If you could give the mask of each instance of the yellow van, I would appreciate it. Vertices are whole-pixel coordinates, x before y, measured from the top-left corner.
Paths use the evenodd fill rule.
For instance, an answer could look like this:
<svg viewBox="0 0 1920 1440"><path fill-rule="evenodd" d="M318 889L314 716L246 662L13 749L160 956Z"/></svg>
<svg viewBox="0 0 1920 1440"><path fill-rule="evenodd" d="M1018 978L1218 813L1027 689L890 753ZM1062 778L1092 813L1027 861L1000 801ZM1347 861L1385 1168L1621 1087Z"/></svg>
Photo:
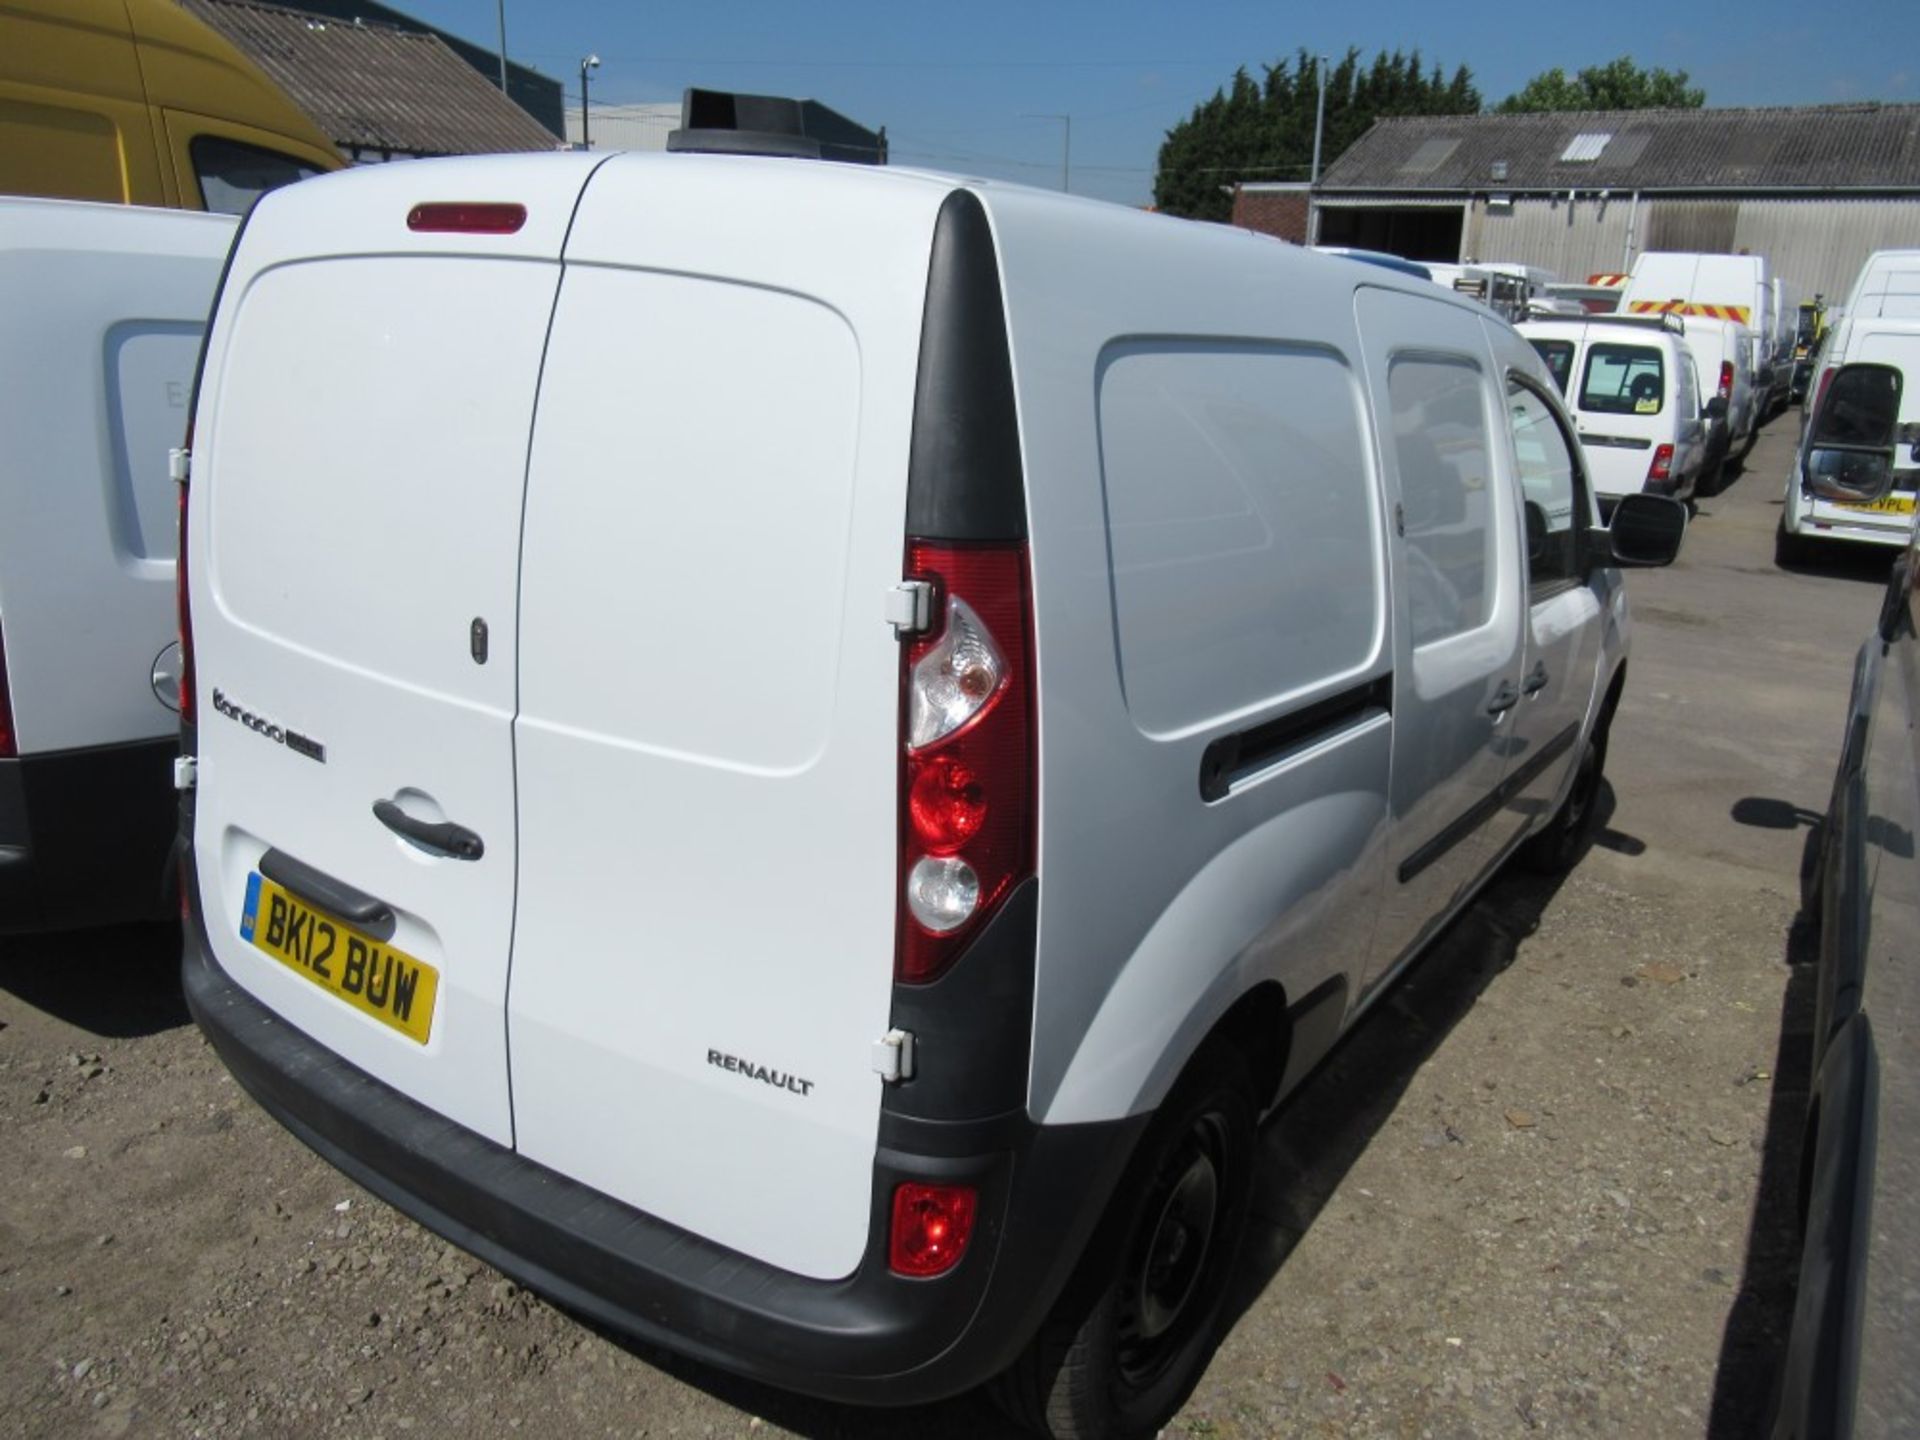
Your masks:
<svg viewBox="0 0 1920 1440"><path fill-rule="evenodd" d="M254 63L174 0L0 0L0 192L242 213L266 190L345 163L327 138Z"/></svg>

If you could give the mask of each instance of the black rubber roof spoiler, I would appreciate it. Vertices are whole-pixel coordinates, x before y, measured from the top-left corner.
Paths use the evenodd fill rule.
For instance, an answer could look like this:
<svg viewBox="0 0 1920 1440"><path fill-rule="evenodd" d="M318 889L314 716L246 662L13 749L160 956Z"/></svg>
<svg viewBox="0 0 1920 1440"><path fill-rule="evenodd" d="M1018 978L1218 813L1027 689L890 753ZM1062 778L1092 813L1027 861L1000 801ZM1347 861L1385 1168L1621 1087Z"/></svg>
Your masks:
<svg viewBox="0 0 1920 1440"><path fill-rule="evenodd" d="M765 155L879 165L887 163L888 144L884 128L872 132L817 101L689 88L683 95L682 126L668 134L667 149L673 152Z"/></svg>

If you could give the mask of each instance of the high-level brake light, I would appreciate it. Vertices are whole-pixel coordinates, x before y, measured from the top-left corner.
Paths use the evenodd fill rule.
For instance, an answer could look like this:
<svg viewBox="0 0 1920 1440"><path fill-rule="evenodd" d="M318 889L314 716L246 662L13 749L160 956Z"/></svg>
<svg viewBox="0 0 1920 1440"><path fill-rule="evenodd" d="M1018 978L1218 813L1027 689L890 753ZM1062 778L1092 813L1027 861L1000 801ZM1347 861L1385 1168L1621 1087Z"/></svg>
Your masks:
<svg viewBox="0 0 1920 1440"><path fill-rule="evenodd" d="M523 205L512 203L480 202L429 202L416 205L407 215L407 226L412 231L422 233L459 233L501 235L517 233L525 223L527 212Z"/></svg>

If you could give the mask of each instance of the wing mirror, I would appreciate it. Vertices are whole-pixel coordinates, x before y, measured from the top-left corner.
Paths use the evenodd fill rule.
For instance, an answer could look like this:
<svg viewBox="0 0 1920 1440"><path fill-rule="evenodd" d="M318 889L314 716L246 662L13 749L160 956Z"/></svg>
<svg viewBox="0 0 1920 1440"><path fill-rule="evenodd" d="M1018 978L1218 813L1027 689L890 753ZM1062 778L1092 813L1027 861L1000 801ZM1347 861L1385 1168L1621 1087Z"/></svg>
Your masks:
<svg viewBox="0 0 1920 1440"><path fill-rule="evenodd" d="M1647 568L1667 566L1677 557L1687 525L1688 513L1684 504L1669 497L1641 493L1622 496L1613 509L1610 524L1604 529L1589 531L1589 552L1598 564L1611 564L1624 568Z"/></svg>
<svg viewBox="0 0 1920 1440"><path fill-rule="evenodd" d="M1802 484L1815 498L1847 504L1870 503L1883 497L1891 488L1903 382L1901 370L1889 365L1855 362L1837 370L1810 425L1801 464Z"/></svg>
<svg viewBox="0 0 1920 1440"><path fill-rule="evenodd" d="M1716 394L1706 402L1703 413L1708 420L1713 421L1724 420L1728 413L1728 403L1727 398Z"/></svg>

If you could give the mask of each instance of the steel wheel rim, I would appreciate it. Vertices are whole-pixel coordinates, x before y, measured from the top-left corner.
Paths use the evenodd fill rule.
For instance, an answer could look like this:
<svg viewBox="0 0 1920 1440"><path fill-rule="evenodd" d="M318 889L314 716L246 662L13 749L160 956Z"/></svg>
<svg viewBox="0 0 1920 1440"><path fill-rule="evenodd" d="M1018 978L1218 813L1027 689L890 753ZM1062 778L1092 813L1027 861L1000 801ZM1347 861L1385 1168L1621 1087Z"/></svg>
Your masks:
<svg viewBox="0 0 1920 1440"><path fill-rule="evenodd" d="M1219 1225L1223 1186L1225 1123L1216 1112L1197 1117L1155 1188L1156 1201L1149 1208L1150 1222L1131 1251L1122 1279L1122 1308L1117 1348L1120 1373L1132 1384L1142 1388L1160 1377L1193 1333L1201 1308L1195 1301L1203 1289Z"/></svg>

